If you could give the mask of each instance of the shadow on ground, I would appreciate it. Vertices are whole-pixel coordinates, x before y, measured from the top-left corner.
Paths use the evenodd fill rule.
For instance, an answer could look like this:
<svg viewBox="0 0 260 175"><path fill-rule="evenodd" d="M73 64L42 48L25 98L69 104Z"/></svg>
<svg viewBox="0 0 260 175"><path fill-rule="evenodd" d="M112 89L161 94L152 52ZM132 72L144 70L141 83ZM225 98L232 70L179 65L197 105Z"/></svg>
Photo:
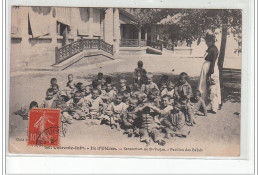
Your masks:
<svg viewBox="0 0 260 175"><path fill-rule="evenodd" d="M223 68L223 77L224 85L223 100L224 102L228 101L233 102L240 102L241 96L241 70L237 69L229 69L225 68L224 70ZM124 72L126 73L119 72L121 73L116 73L108 74L104 76L105 78L110 76L111 77L113 82L115 82L115 86L119 87L119 81L122 77L126 79L128 83L133 83L133 73L131 72ZM154 82L158 84L162 75L168 75L169 79L170 80L176 82L177 82L178 77L179 76L171 73L169 74L159 72L155 72L154 74L153 72L154 78ZM189 77L188 81L192 87L194 91L197 87L197 83L199 78L200 77L197 76L193 77ZM80 80L85 80L87 79L91 81L96 78L96 74L90 74L86 76L78 76L77 79Z"/></svg>

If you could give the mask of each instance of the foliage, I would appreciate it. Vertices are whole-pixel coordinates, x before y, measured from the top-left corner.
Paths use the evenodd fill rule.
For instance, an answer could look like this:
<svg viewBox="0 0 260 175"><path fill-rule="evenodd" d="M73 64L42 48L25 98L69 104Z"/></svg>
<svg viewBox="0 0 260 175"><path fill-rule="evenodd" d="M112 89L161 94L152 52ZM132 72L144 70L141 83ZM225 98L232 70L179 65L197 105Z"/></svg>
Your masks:
<svg viewBox="0 0 260 175"><path fill-rule="evenodd" d="M141 9L132 9L134 10L130 12L136 17L136 18L141 26L143 26L147 24L156 24L168 16L168 11L165 9L157 9L143 8Z"/></svg>
<svg viewBox="0 0 260 175"><path fill-rule="evenodd" d="M183 9L179 11L180 17L177 23L171 19L164 24L172 26L168 31L170 33L178 33L172 35L177 35L176 38L182 40L191 41L191 42L196 40L200 41L200 38L204 37L207 32L210 31L214 33L216 32L216 29L221 29L226 26L229 32L230 31L235 37L239 37L241 35L242 25L242 11L238 9L213 9L215 10L209 9Z"/></svg>
<svg viewBox="0 0 260 175"><path fill-rule="evenodd" d="M157 24L159 23L164 25L164 33L168 33L168 38L174 40L185 40L189 42L196 41L196 40L200 41L200 38L204 37L207 31L216 32L216 29L220 28L227 27L230 32L236 37L241 39L242 23L242 10L238 9L150 9L144 8L142 9L134 9L131 13L138 19L139 23L143 26L147 24ZM166 22L162 19L167 19ZM178 19L176 21L176 15ZM163 23L160 21L164 21Z"/></svg>

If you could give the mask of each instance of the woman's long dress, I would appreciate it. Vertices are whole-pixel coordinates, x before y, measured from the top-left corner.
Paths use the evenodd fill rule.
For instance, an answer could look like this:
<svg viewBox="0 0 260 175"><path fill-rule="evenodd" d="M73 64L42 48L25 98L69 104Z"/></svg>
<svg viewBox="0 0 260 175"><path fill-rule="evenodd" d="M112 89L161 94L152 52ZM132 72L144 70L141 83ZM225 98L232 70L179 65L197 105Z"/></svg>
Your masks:
<svg viewBox="0 0 260 175"><path fill-rule="evenodd" d="M198 89L201 93L202 98L205 102L205 104L208 104L209 102L209 98L208 100L209 95L207 81L207 75L210 70L210 67L211 63L208 58L211 57L216 57L216 59L214 69L214 73L210 75L212 76L210 77L216 76L218 80L217 87L218 87L218 91L217 95L218 99L218 103L221 104L221 94L220 90L219 75L219 71L217 63L217 57L216 53L211 53L212 52L213 52L211 48L210 47L207 51L208 53L205 57L205 61L202 66L202 67L198 84L197 91ZM212 49L217 49L214 45L215 48ZM216 52L216 50L214 51Z"/></svg>

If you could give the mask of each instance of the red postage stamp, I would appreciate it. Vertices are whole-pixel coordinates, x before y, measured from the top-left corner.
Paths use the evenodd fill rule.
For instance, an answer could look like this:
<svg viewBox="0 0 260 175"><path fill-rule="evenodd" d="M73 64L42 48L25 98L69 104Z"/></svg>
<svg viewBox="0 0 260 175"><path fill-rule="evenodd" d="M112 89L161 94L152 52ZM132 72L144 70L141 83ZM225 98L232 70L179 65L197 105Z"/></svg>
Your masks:
<svg viewBox="0 0 260 175"><path fill-rule="evenodd" d="M28 139L28 145L32 145L51 146L58 146L59 144L59 135L60 115L60 110L58 109L50 109L38 108L36 109L32 109L29 114L29 118Z"/></svg>

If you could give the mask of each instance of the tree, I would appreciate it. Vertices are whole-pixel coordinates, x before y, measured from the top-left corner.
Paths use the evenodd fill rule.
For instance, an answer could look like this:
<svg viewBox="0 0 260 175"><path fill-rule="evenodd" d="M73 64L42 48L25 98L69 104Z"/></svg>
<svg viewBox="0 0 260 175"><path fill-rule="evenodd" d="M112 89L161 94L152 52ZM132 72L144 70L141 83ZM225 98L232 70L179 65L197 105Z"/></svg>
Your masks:
<svg viewBox="0 0 260 175"><path fill-rule="evenodd" d="M242 9L136 9L132 14L138 19L141 26L148 24L156 24L160 22L164 19L170 16L169 20L165 21L164 24L166 25L165 29L169 35L172 40L186 40L187 43L191 43L198 40L198 45L202 39L209 30L215 33L216 29L220 29L222 34L221 39L221 43L218 61L218 65L220 74L220 82L222 97L223 99L223 79L222 74L225 55L227 36L231 33L241 41L242 25Z"/></svg>
<svg viewBox="0 0 260 175"><path fill-rule="evenodd" d="M138 21L138 23L142 26L144 26L148 24L156 24L168 16L168 10L166 9L157 9L145 8L141 8L139 9L135 9L131 12L135 17Z"/></svg>
<svg viewBox="0 0 260 175"><path fill-rule="evenodd" d="M220 74L220 79L221 91L223 95L223 82L222 73L225 55L227 35L231 33L236 37L241 37L242 27L242 11L239 9L179 9L174 12L178 11L179 17L178 21L170 20L165 24L170 25L175 25L179 26L180 30L178 34L182 36L177 36L190 42L196 41L200 41L200 39L204 37L208 30L214 32L218 29L221 29L221 33L222 33L220 50L219 54L218 63ZM171 13L176 14L177 13Z"/></svg>

